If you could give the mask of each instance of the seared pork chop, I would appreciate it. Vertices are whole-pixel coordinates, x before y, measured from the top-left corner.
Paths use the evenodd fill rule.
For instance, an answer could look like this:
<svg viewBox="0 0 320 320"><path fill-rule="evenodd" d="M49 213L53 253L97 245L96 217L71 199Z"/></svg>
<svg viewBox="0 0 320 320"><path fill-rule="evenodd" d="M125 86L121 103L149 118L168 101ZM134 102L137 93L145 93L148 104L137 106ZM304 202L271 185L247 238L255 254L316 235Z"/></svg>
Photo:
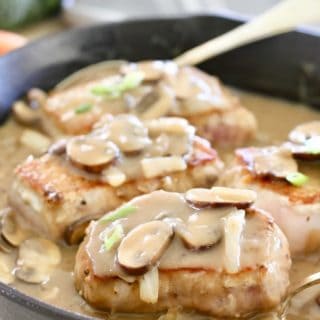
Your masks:
<svg viewBox="0 0 320 320"><path fill-rule="evenodd" d="M90 225L88 233L77 254L75 268L75 278L76 288L85 300L95 308L120 312L157 312L179 307L219 317L238 317L259 311L264 311L274 307L279 303L285 294L289 283L288 274L291 264L287 240L268 214L251 206L254 200L250 191L220 188L193 189L184 194L157 191L136 198Z"/></svg>
<svg viewBox="0 0 320 320"><path fill-rule="evenodd" d="M81 81L70 83L66 86L59 87L51 92L45 101L41 100L42 108L42 120L44 129L52 136L87 134L102 116L108 114L132 113L144 119L150 119L162 116L173 116L184 117L197 128L199 135L206 138L216 146L227 146L240 145L254 137L256 130L256 120L252 113L243 107L238 100L225 89L217 79L193 67L179 67L172 62L153 61L138 63L127 63L103 73Z"/></svg>
<svg viewBox="0 0 320 320"><path fill-rule="evenodd" d="M88 135L74 137L56 144L42 157L29 159L16 168L14 181L9 196L9 204L35 228L41 233L55 240L64 238L69 242L74 242L73 235L80 228L80 237L83 232L83 223L97 218L135 196L159 189L182 192L194 186L210 187L216 180L223 166L215 150L211 148L207 141L194 135L194 128L188 124L186 120L174 118L162 118L145 122L144 124L133 115L120 115L107 121Z"/></svg>

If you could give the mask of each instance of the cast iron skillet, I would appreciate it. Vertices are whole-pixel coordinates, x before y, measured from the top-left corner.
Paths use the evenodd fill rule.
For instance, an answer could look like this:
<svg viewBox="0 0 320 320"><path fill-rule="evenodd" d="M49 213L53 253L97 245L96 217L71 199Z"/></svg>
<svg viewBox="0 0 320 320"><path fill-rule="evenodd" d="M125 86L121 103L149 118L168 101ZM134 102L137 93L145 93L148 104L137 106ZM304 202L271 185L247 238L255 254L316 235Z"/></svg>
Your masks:
<svg viewBox="0 0 320 320"><path fill-rule="evenodd" d="M215 16L193 16L165 19L143 20L101 25L69 31L35 42L0 59L0 122L4 121L9 112L12 102L25 94L28 89L35 86L48 90L73 71L85 66L102 60L115 59L139 60L161 58L159 59L171 58L183 51L239 25L241 21L229 17ZM283 97L289 99L302 101L320 109L320 33L312 32L294 32L254 44L232 51L202 65L203 69L218 76L227 83L243 88ZM70 319L85 320L93 319L56 308L20 293L13 289L0 283L0 320L29 320Z"/></svg>

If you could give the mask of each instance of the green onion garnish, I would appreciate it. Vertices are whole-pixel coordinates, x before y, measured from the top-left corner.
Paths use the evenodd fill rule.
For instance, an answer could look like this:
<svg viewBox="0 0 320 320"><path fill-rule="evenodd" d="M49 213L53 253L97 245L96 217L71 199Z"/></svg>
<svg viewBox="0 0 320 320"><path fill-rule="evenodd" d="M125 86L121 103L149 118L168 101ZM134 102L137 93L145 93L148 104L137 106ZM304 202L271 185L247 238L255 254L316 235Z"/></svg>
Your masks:
<svg viewBox="0 0 320 320"><path fill-rule="evenodd" d="M91 93L95 95L104 96L108 98L117 98L121 96L124 92L135 88L139 86L143 80L144 77L142 72L133 72L124 76L119 82L106 85L102 85L96 86L92 88Z"/></svg>
<svg viewBox="0 0 320 320"><path fill-rule="evenodd" d="M107 214L99 221L103 222L110 222L123 218L136 211L137 209L136 207L132 206L126 206L122 207L117 210Z"/></svg>
<svg viewBox="0 0 320 320"><path fill-rule="evenodd" d="M113 231L110 236L107 234L104 239L104 250L108 251L117 243L122 239L124 235L124 231L122 225L118 224L119 225L116 225Z"/></svg>
<svg viewBox="0 0 320 320"><path fill-rule="evenodd" d="M80 114L85 113L91 110L93 106L91 104L87 103L85 104L83 104L76 108L75 111L76 114Z"/></svg>
<svg viewBox="0 0 320 320"><path fill-rule="evenodd" d="M301 173L297 172L292 172L294 173L291 173L286 176L286 180L292 184L293 185L297 187L303 186L308 180L309 179L308 176L305 175Z"/></svg>
<svg viewBox="0 0 320 320"><path fill-rule="evenodd" d="M144 76L142 72L132 72L125 75L120 84L121 90L124 91L130 90L135 88L139 86L143 80Z"/></svg>

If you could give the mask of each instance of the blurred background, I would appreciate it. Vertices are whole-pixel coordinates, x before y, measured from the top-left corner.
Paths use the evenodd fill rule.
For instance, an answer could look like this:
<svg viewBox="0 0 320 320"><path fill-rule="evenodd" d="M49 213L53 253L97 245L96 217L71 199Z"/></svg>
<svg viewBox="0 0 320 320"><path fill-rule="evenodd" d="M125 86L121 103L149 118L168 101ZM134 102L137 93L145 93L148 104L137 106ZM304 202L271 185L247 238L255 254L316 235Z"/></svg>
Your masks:
<svg viewBox="0 0 320 320"><path fill-rule="evenodd" d="M10 30L15 32L19 36L10 34L6 32L0 31L0 54L6 52L12 48L23 45L27 40L33 39L76 26L105 22L119 21L127 19L134 19L144 17L151 17L203 13L207 14L214 13L222 13L235 14L244 17L252 17L260 13L274 5L281 0L0 0L0 30ZM316 27L320 30L320 26L313 25Z"/></svg>

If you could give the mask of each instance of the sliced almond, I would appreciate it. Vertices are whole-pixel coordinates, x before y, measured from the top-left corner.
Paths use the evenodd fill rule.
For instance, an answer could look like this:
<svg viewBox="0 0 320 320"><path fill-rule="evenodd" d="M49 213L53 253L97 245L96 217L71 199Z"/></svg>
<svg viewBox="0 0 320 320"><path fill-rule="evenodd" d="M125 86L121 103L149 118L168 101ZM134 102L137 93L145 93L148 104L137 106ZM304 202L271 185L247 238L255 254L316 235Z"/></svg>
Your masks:
<svg viewBox="0 0 320 320"><path fill-rule="evenodd" d="M52 269L61 262L61 255L60 250L58 246L52 242L48 240L40 238L32 238L27 240L26 240L20 245L19 250L19 254L15 274L17 278L26 282L31 283L42 283L49 280Z"/></svg>
<svg viewBox="0 0 320 320"><path fill-rule="evenodd" d="M149 130L149 134L154 135L158 135L161 133L175 134L182 135L186 135L195 131L194 127L191 126L186 119L175 117L161 117L161 118L149 120L145 121L144 123L148 129Z"/></svg>
<svg viewBox="0 0 320 320"><path fill-rule="evenodd" d="M168 246L173 235L173 230L170 225L162 221L152 221L140 225L131 230L122 241L119 246L117 256L119 264L129 273L136 274L143 274L160 259L162 255Z"/></svg>
<svg viewBox="0 0 320 320"><path fill-rule="evenodd" d="M225 268L227 272L233 274L238 272L240 268L241 246L241 238L243 230L245 226L245 210L237 210L232 212L227 216L225 217L224 222L224 233L225 255L224 259L225 263Z"/></svg>
<svg viewBox="0 0 320 320"><path fill-rule="evenodd" d="M118 168L114 166L113 166L106 168L102 173L102 179L113 187L117 187L120 186L126 182L127 178L124 172L122 171Z"/></svg>
<svg viewBox="0 0 320 320"><path fill-rule="evenodd" d="M178 156L171 156L167 157L158 157L142 159L141 162L142 169L145 177L149 179L150 178L152 178L166 175L166 174L174 172L183 171L187 168L187 165L185 161L182 157Z"/></svg>
<svg viewBox="0 0 320 320"><path fill-rule="evenodd" d="M212 214L212 210L206 211L202 210L201 212L193 214L189 219L187 224L183 223L177 223L175 227L175 232L180 236L184 243L187 248L194 250L204 249L209 248L215 245L222 239L223 235L223 226L221 216Z"/></svg>
<svg viewBox="0 0 320 320"><path fill-rule="evenodd" d="M312 121L310 122L301 124L294 128L289 134L289 138L292 142L300 144L303 144L311 138L318 136L319 138L320 134L320 121Z"/></svg>
<svg viewBox="0 0 320 320"><path fill-rule="evenodd" d="M84 136L78 136L70 139L67 144L66 151L68 156L74 163L88 167L103 166L107 165L115 159L119 155L119 150L117 146L112 142L102 138L98 136L91 136L88 135Z"/></svg>
<svg viewBox="0 0 320 320"><path fill-rule="evenodd" d="M259 176L269 176L279 178L284 178L291 173L298 172L298 164L292 156L291 152L288 148L282 147L273 147L257 148L251 147L253 148L238 149L236 152L237 156L242 160L250 171Z"/></svg>
<svg viewBox="0 0 320 320"><path fill-rule="evenodd" d="M119 147L121 151L128 153L136 152L143 150L147 146L151 144L151 141L148 135L148 130L136 116L127 114L121 114L123 115L116 116L110 124L108 129L109 133L109 139L115 143Z"/></svg>
<svg viewBox="0 0 320 320"><path fill-rule="evenodd" d="M239 208L246 208L253 204L257 197L256 192L246 189L240 189L221 187L214 187L210 189L198 188L192 189L186 192L185 197L188 202L197 207L203 208L204 207L210 207L231 206Z"/></svg>
<svg viewBox="0 0 320 320"><path fill-rule="evenodd" d="M20 138L20 143L25 146L29 148L34 152L39 155L47 151L50 146L51 142L50 138L47 136L36 131L29 129L25 129L22 133L21 137Z"/></svg>

